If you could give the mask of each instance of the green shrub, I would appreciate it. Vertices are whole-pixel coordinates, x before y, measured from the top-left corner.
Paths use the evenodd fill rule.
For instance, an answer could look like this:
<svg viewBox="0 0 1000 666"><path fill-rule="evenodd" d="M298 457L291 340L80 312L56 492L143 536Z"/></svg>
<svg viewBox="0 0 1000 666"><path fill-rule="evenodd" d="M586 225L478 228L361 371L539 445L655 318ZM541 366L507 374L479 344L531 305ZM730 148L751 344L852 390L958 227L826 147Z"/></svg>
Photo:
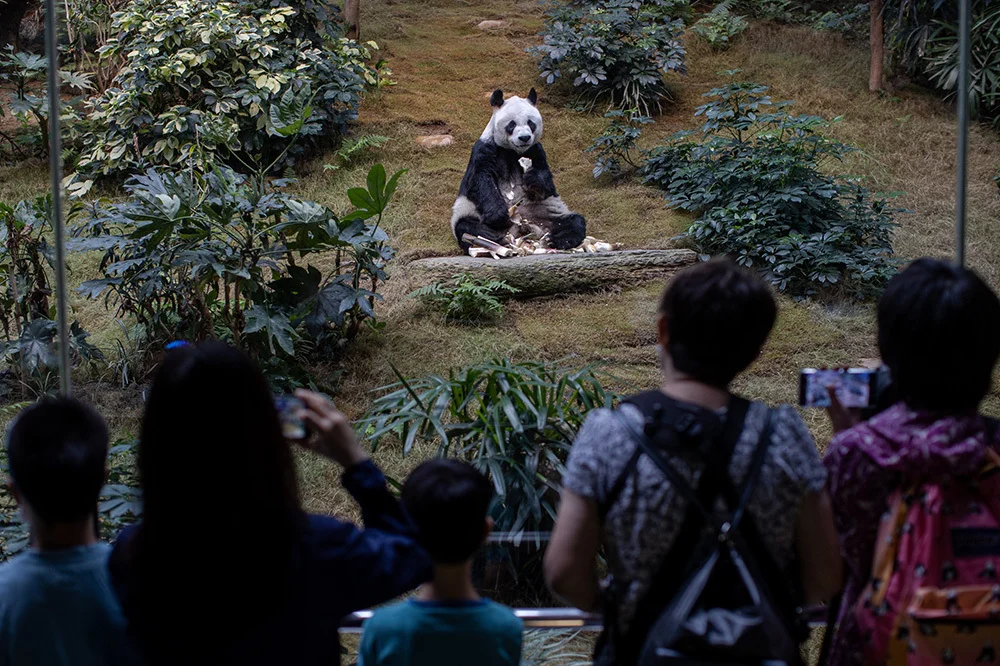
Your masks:
<svg viewBox="0 0 1000 666"><path fill-rule="evenodd" d="M784 23L793 23L800 22L802 18L800 7L791 0L741 0L735 4L739 10L756 19Z"/></svg>
<svg viewBox="0 0 1000 666"><path fill-rule="evenodd" d="M387 279L384 266L394 255L379 224L403 171L387 180L383 166L377 164L368 175L367 189L353 188L347 192L356 210L340 218L328 208L277 189L283 182L271 182L261 174L248 178L222 168L204 174L187 170L174 173L151 170L126 182L127 201L98 204L78 233L74 249L105 252L100 265L105 277L85 282L79 291L90 298L104 297L107 304L144 327L150 340L223 338L250 352L276 373L281 365L268 366L266 362L290 364L330 343L337 343L355 336L364 322L374 325L378 286ZM321 252L331 252L334 260L319 267L309 262Z"/></svg>
<svg viewBox="0 0 1000 666"><path fill-rule="evenodd" d="M459 458L468 461L490 477L498 494L492 514L500 531L514 532L548 530L552 526L565 459L578 429L591 409L610 406L616 397L604 389L592 367L574 368L539 362L514 363L504 358L450 372L447 376L431 375L383 387L365 417L358 424L360 431L365 432L374 449L387 434L400 437L403 455L408 455L418 440L437 444L439 455Z"/></svg>
<svg viewBox="0 0 1000 666"><path fill-rule="evenodd" d="M53 288L50 271L54 269L54 251L47 241L51 236L51 198L47 196L20 202L12 206L0 202L0 326L4 335L0 345L0 357L12 374L0 388L0 398L9 394L11 380L20 387L21 397L45 395L56 387L58 362L56 346L57 327ZM70 326L71 362L99 361L104 355L87 341L88 334L74 320Z"/></svg>
<svg viewBox="0 0 1000 666"><path fill-rule="evenodd" d="M732 0L726 0L718 5L711 11L707 13L694 24L693 32L715 49L723 50L729 47L732 39L746 30L749 24L744 17L731 13L729 8L732 4Z"/></svg>
<svg viewBox="0 0 1000 666"><path fill-rule="evenodd" d="M543 32L544 44L528 50L539 58L540 77L549 85L563 78L572 78L573 87L580 89L580 97L590 109L603 98L613 107L641 109L646 116L652 108L660 109L662 100L670 98L663 76L667 73L685 74L685 51L681 37L685 22L678 17L690 12L687 0L568 0L564 2L553 0L549 5Z"/></svg>
<svg viewBox="0 0 1000 666"><path fill-rule="evenodd" d="M639 169L640 165L636 158L637 142L641 135L641 126L654 122L650 117L639 115L636 109L626 111L616 110L606 113L604 117L611 120L604 131L584 152L596 154L593 175L595 179L605 174L615 178L619 177L629 170Z"/></svg>
<svg viewBox="0 0 1000 666"><path fill-rule="evenodd" d="M903 71L918 81L940 90L950 97L957 93L959 51L958 42L958 3L935 0L889 0L885 7L886 48L889 53L892 67ZM989 0L971 0L970 61L970 108L980 117L1000 123L1000 4Z"/></svg>
<svg viewBox="0 0 1000 666"><path fill-rule="evenodd" d="M812 28L819 31L827 31L840 33L846 36L856 36L867 35L867 25L869 21L870 13L868 3L862 3L844 10L833 9L822 13L818 12L812 12L809 17Z"/></svg>
<svg viewBox="0 0 1000 666"><path fill-rule="evenodd" d="M974 17L970 30L970 78L969 103L973 113L1000 123L1000 3L974 2ZM922 71L934 87L946 93L949 98L957 94L959 61L958 30L957 22L948 20L936 20L932 25L924 46Z"/></svg>
<svg viewBox="0 0 1000 666"><path fill-rule="evenodd" d="M435 305L444 313L446 320L463 323L474 323L496 319L502 316L504 308L501 298L503 294L512 295L520 291L503 281L487 278L478 278L470 274L454 275L450 283L435 282L412 292L411 296L419 299L426 303Z"/></svg>
<svg viewBox="0 0 1000 666"><path fill-rule="evenodd" d="M135 0L114 17L115 34L102 50L102 57L125 59L113 87L89 101L88 129L82 134L83 151L77 167L86 176L132 173L150 166L203 166L207 155L224 147L233 157L232 167L251 156L267 163L286 150L293 134L301 136L296 152L308 150L323 137L339 137L354 118L365 83L378 84L378 73L366 65L370 48L339 37L339 29L320 3L290 3L267 0ZM303 124L291 133L283 119L290 104L307 111Z"/></svg>
<svg viewBox="0 0 1000 666"><path fill-rule="evenodd" d="M22 132L19 143L37 147L41 153L47 154L49 149L48 102L47 90L43 84L46 74L48 61L46 57L24 52L15 52L12 46L6 46L6 52L0 55L0 81L9 81L13 89L8 95L7 108L20 123ZM59 71L59 77L64 90L69 89L82 93L92 89L90 74L74 72ZM75 117L75 108L81 104L82 96L63 101L64 124ZM0 118L6 114L4 106L0 104ZM72 130L64 126L63 133L67 137ZM42 92L38 96L33 92Z"/></svg>
<svg viewBox="0 0 1000 666"><path fill-rule="evenodd" d="M782 290L799 296L836 291L858 297L875 294L895 271L891 242L895 209L856 182L829 175L829 165L854 149L824 136L818 131L829 124L822 117L790 115L786 102L773 104L765 86L752 83L733 83L706 93L713 100L695 112L706 120L697 140L690 131L677 134L650 152L643 170L644 181L664 189L669 205L699 214L686 234L704 255L731 254L743 265L757 267Z"/></svg>

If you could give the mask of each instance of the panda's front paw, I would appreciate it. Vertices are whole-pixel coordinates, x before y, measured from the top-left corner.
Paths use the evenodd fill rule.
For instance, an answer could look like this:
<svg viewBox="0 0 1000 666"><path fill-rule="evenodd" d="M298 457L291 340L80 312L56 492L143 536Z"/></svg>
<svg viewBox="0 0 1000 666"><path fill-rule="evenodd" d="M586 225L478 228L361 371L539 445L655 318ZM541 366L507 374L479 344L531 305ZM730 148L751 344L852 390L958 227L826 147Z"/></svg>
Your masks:
<svg viewBox="0 0 1000 666"><path fill-rule="evenodd" d="M483 225L492 233L498 235L497 239L491 238L491 240L497 240L503 238L513 223L505 210L503 215L499 215L488 219L483 219Z"/></svg>
<svg viewBox="0 0 1000 666"><path fill-rule="evenodd" d="M571 214L559 220L559 223L554 226L550 233L550 242L553 247L560 250L567 250L577 247L582 244L586 236L586 226L584 218L577 214Z"/></svg>

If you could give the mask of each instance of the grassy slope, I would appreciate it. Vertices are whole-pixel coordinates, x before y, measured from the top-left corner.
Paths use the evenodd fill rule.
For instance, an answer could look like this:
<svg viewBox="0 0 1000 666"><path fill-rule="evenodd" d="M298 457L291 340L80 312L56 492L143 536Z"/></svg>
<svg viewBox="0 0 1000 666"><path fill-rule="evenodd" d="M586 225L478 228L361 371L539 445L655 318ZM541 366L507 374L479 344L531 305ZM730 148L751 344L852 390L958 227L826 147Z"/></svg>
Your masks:
<svg viewBox="0 0 1000 666"><path fill-rule="evenodd" d="M523 50L536 42L542 18L535 0L371 0L364 5L363 38L378 40L399 84L365 99L357 132L387 134L393 142L349 169L324 173L321 159L302 175L300 193L336 207L346 206L345 188L361 182L369 165L380 160L390 169L409 168L386 225L404 262L407 257L455 251L447 220L472 144L489 118L488 93L498 87L523 96L533 84L539 87L546 124L545 143L560 191L568 205L586 215L593 235L637 247L664 247L685 225L686 217L664 209L658 194L635 184L611 185L592 181L590 156L583 152L604 125L599 115L568 111L565 98L538 85L532 57ZM910 88L893 97L872 97L866 92L867 58L864 46L802 28L759 25L748 31L728 52L716 53L690 38L688 56L689 76L673 80L677 103L646 132L648 140L697 125L691 114L705 92L725 79L717 72L740 67L744 76L772 86L774 99L796 99L798 111L844 118L832 132L862 148L845 167L881 191L907 191L903 204L916 212L903 218L895 245L903 258L951 252L955 140L953 110L928 92ZM339 404L354 416L364 411L372 389L392 381L390 362L407 375L437 372L492 356L558 359L574 353L580 360L613 363L616 374L644 387L657 380L652 319L661 285L513 304L500 325L483 328L446 327L438 317L405 299L401 283L389 281L382 316L389 322L385 335L363 337L350 346L340 365L317 369L322 374L342 369ZM871 306L824 306L783 300L778 326L762 356L738 386L746 395L774 402L794 400L799 367L853 363L876 355ZM989 223L1000 215L1000 199L990 179L999 152L996 134L974 127L970 153L970 254L973 265L998 286L1000 268L990 261L1000 247L1000 228ZM302 466L304 496L310 509L349 512L333 468L306 458ZM0 169L0 200L44 191L47 176L41 167ZM136 395L92 391L119 430L135 431ZM77 303L79 316L100 341L110 342L116 331L100 304ZM429 151L416 147L412 137L445 127L455 137L452 147ZM377 457L390 473L401 477L414 462L382 448ZM829 433L819 413L806 414L821 447ZM87 279L96 267L82 256L73 262L75 280ZM480 20L507 19L506 29L485 34L475 28Z"/></svg>
<svg viewBox="0 0 1000 666"><path fill-rule="evenodd" d="M565 108L565 97L537 85L532 59L523 49L535 43L541 17L535 1L466 2L383 0L366 4L363 37L380 41L393 68L399 85L365 101L359 131L392 135L393 142L370 160L411 169L388 227L403 256L454 251L447 219L471 146L489 117L487 94L497 86L520 95L533 85L539 86L546 125L545 143L561 194L571 207L585 214L594 235L634 246L663 247L685 226L685 217L665 210L658 196L641 186L595 183L590 175L591 159L583 151L604 125L598 114L581 114ZM863 46L802 28L756 25L731 50L719 54L689 39L689 77L674 80L676 103L646 134L653 138L697 125L691 113L702 102L701 94L725 79L717 72L741 67L745 76L772 86L774 99L796 99L798 111L844 118L832 131L861 148L845 168L867 178L874 190L909 192L901 203L917 212L904 218L895 245L902 256L947 255L951 252L955 140L953 109L925 91L908 89L893 97L871 97L866 90L867 56ZM389 361L407 375L438 371L493 355L556 359L575 353L581 360L611 362L617 374L643 386L657 380L652 319L660 285L515 304L497 327L472 329L444 325L434 316L400 298L399 285L390 285L384 315L390 324L384 337L364 339L351 348L345 364L340 404L358 414L369 400L366 391L392 380ZM805 366L854 363L877 355L871 306L824 306L783 301L779 324L763 355L738 386L748 395L776 402L795 400L797 370ZM988 223L1000 213L1000 202L990 178L998 150L997 136L977 127L973 132L970 155L970 254L973 264L996 285L1000 277L989 259L1000 244L999 231ZM306 194L336 205L346 184L359 181L368 163L338 174L336 183L319 171L305 177L300 187ZM308 500L316 508L337 504L330 470L308 464L303 468ZM414 145L411 138L444 125L456 138L452 147L428 152ZM507 19L508 28L484 35L474 27L480 20ZM808 413L808 418L821 447L829 434L820 414ZM389 470L403 474L409 463L382 454Z"/></svg>

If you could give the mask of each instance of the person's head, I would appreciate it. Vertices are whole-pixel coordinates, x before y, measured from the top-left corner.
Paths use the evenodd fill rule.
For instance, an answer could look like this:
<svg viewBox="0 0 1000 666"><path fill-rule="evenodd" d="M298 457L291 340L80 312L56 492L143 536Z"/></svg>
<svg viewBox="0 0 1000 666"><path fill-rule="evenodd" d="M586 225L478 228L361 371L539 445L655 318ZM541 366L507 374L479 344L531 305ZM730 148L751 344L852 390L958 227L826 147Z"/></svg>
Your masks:
<svg viewBox="0 0 1000 666"><path fill-rule="evenodd" d="M777 309L770 289L760 278L727 259L714 259L681 271L673 278L664 292L660 303L658 328L659 342L672 369L697 381L720 388L726 388L734 378L756 359L775 322Z"/></svg>
<svg viewBox="0 0 1000 666"><path fill-rule="evenodd" d="M189 525L192 512L217 511L230 506L242 515L263 510L268 517L299 509L299 502L294 464L288 441L284 439L273 396L262 373L244 353L222 342L209 342L185 346L169 351L153 379L145 410L138 454L138 462L144 501L144 522L150 527Z"/></svg>
<svg viewBox="0 0 1000 666"><path fill-rule="evenodd" d="M976 409L990 389L993 369L1000 355L1000 300L973 271L938 260L923 258L914 262L890 281L880 300L878 308L878 341L882 359L889 369L897 396L913 408L937 411L960 411Z"/></svg>
<svg viewBox="0 0 1000 666"><path fill-rule="evenodd" d="M272 394L259 368L243 353L219 341L169 350L155 376L148 396L137 453L144 512L131 552L129 595L124 607L147 655L183 653L202 641L221 646L228 633L240 631L283 607L296 535L302 520L293 457L282 432Z"/></svg>
<svg viewBox="0 0 1000 666"><path fill-rule="evenodd" d="M88 522L94 517L99 493L105 481L108 432L104 421L94 409L72 398L54 398L43 400L27 408L16 418L8 433L7 449L12 487L28 518L37 527L50 527L74 523Z"/></svg>
<svg viewBox="0 0 1000 666"><path fill-rule="evenodd" d="M467 463L451 459L440 458L423 463L410 474L402 489L402 502L405 509L418 528L421 543L434 563L440 565L460 564L469 560L484 542L492 526L488 513L493 496L493 486L485 476Z"/></svg>

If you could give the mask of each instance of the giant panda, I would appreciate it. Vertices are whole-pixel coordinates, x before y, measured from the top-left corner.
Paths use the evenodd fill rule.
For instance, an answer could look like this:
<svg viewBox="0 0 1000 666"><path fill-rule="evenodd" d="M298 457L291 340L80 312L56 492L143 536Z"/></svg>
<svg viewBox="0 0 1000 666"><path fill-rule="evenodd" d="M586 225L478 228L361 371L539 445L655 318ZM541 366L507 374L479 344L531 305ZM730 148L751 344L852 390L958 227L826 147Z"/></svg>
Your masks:
<svg viewBox="0 0 1000 666"><path fill-rule="evenodd" d="M489 123L475 144L453 208L451 223L453 233L464 253L470 245L462 240L464 233L501 243L513 224L509 214L509 209L517 203L517 215L539 227L549 235L549 242L555 249L570 249L578 246L585 240L586 226L584 217L569 210L557 194L542 145L543 120L536 106L537 94L533 87L526 98L514 96L506 100L501 90L494 90L490 99L493 112Z"/></svg>

